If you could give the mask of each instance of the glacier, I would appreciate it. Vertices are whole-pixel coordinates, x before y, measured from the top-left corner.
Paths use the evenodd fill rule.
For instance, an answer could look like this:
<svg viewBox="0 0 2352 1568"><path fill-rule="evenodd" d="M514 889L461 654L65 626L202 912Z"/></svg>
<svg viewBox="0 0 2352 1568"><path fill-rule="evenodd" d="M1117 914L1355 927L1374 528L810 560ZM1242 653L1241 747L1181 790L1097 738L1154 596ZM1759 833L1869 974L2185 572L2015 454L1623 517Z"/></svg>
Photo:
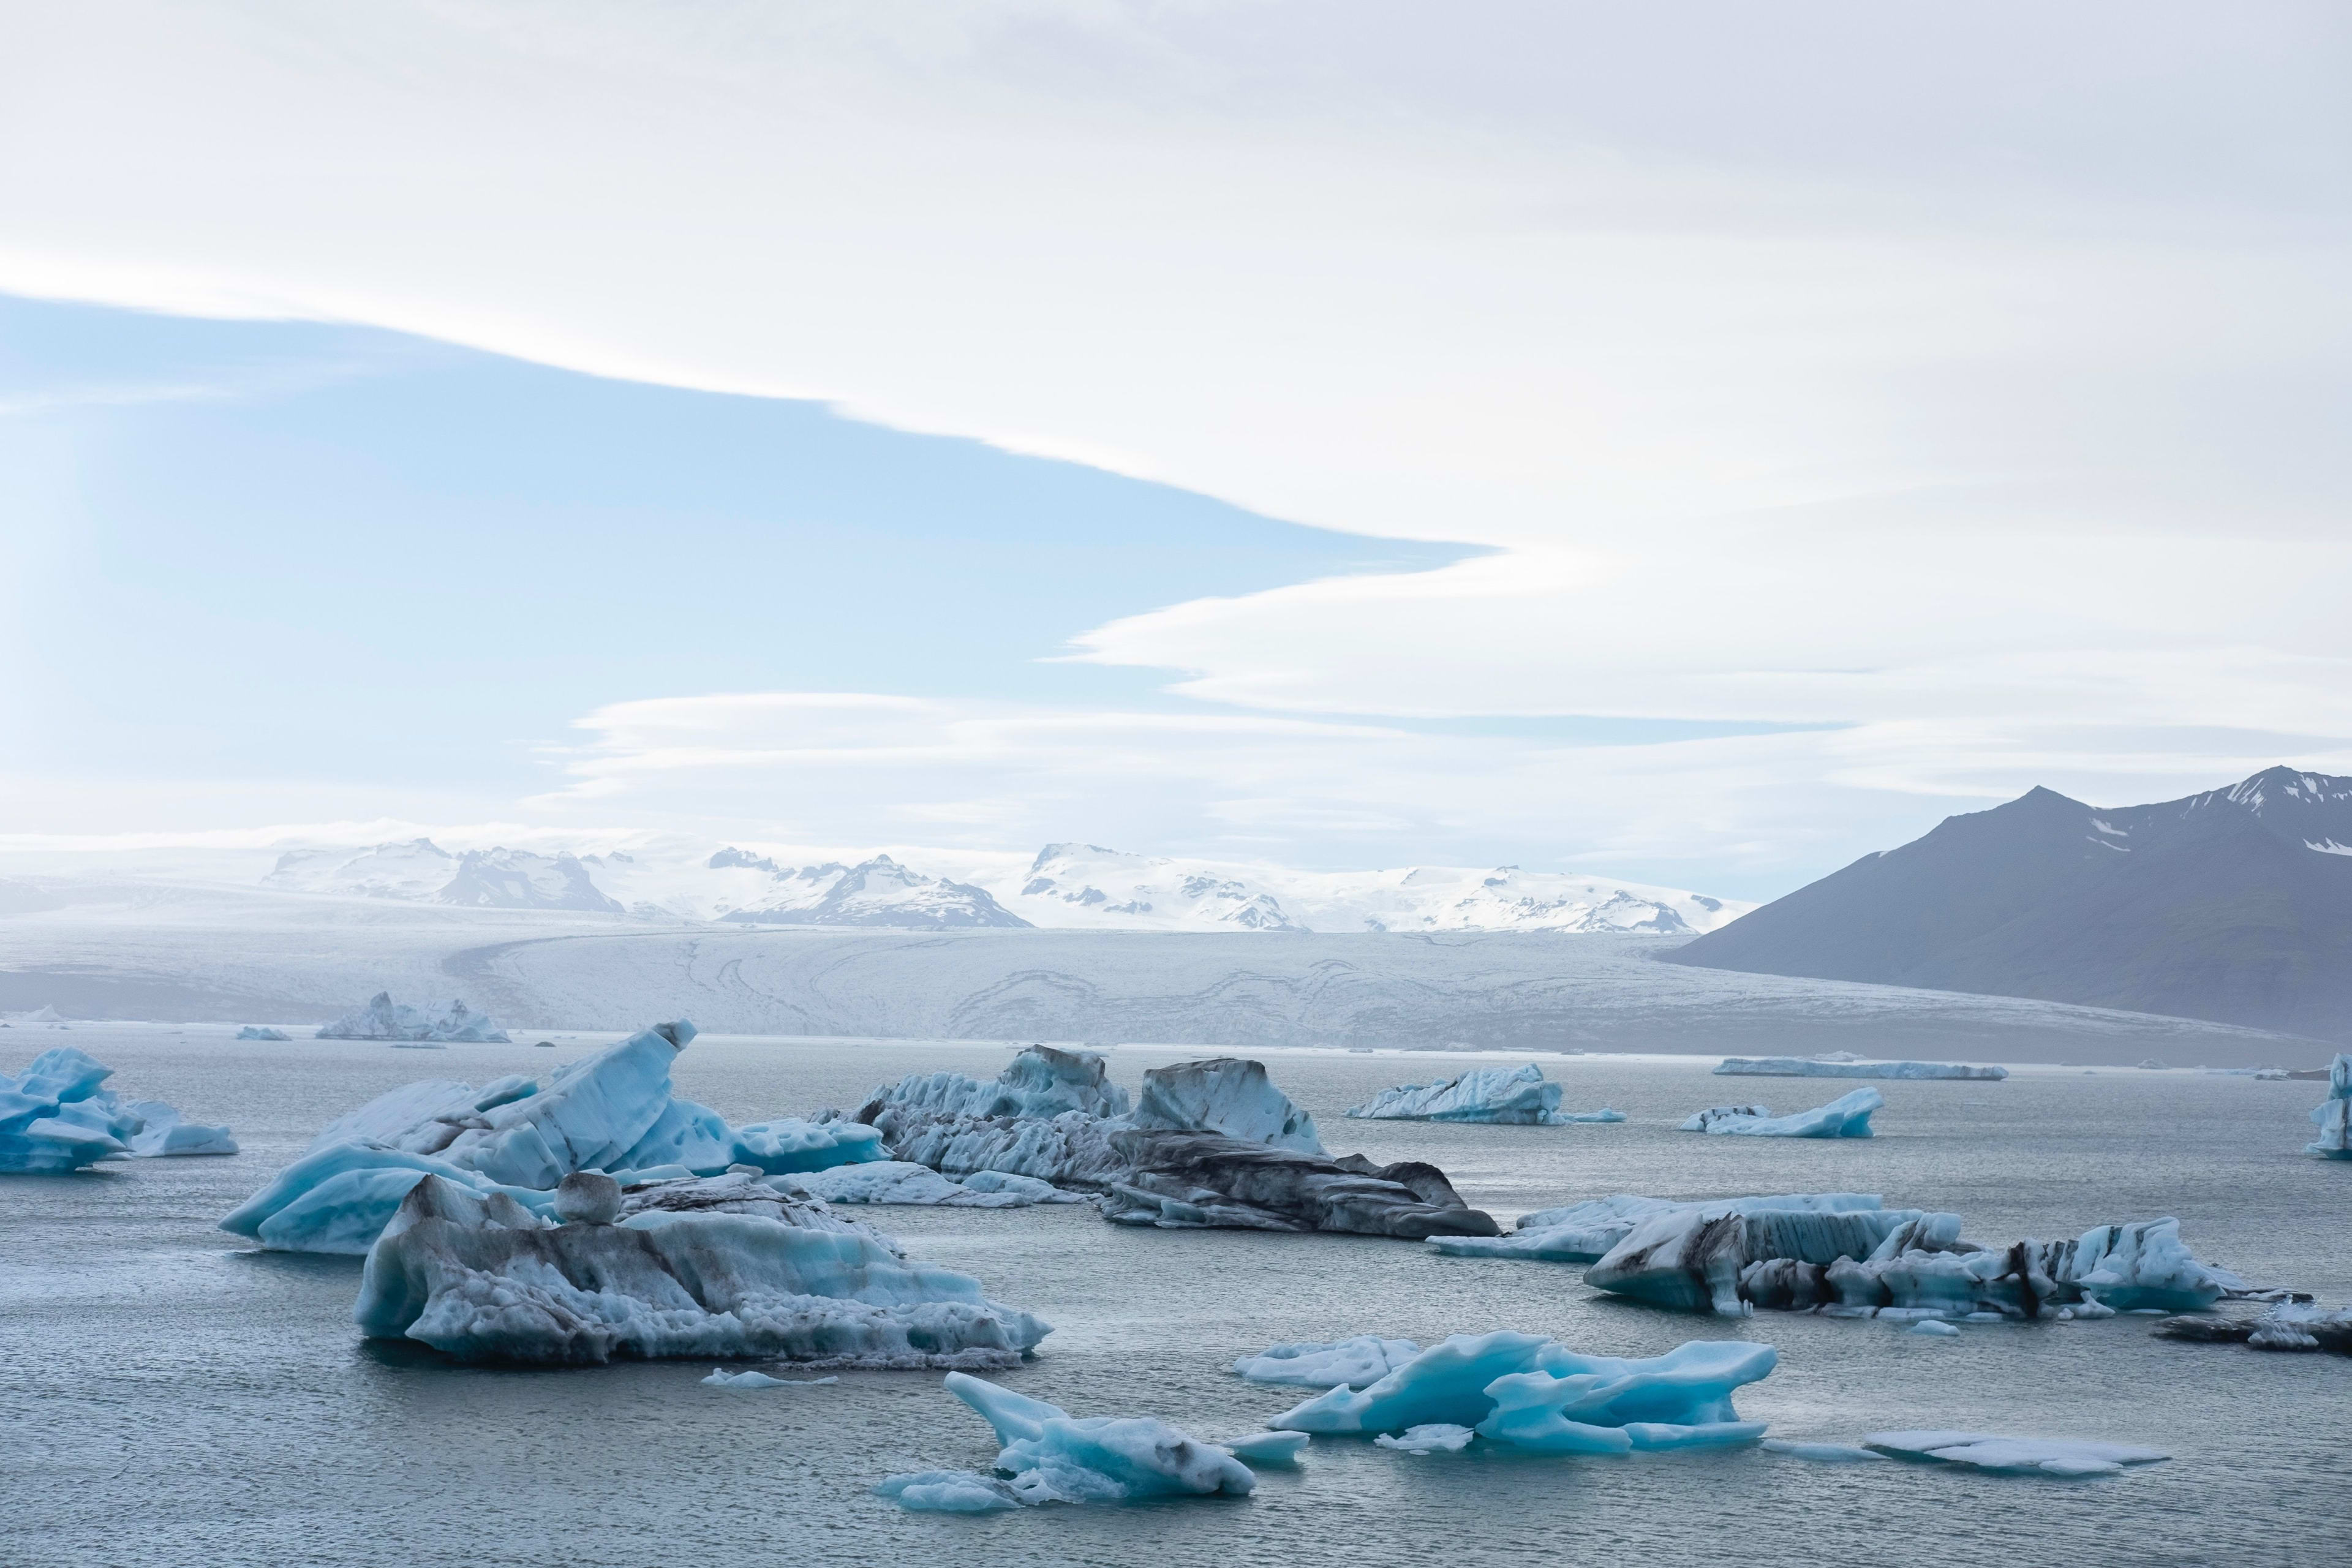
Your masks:
<svg viewBox="0 0 2352 1568"><path fill-rule="evenodd" d="M2352 1160L2352 1055L2339 1053L2334 1057L2329 1071L2330 1096L2311 1112L2310 1119L2319 1129L2319 1138L2305 1146L2305 1152L2334 1160Z"/></svg>
<svg viewBox="0 0 2352 1568"><path fill-rule="evenodd" d="M827 1364L899 1367L1001 1367L1017 1363L1051 1331L1032 1314L988 1300L971 1277L909 1260L885 1237L767 1184L781 1179L737 1172L717 1178L690 1177L633 1190L616 1223L553 1223L502 1193L479 1194L434 1174L413 1186L368 1253L353 1318L367 1338L415 1340L462 1361L598 1365L614 1357L774 1358Z"/></svg>
<svg viewBox="0 0 2352 1568"><path fill-rule="evenodd" d="M856 1123L773 1121L732 1129L712 1110L671 1095L670 1066L696 1034L683 1020L648 1029L562 1067L544 1080L513 1074L480 1087L452 1080L427 1080L401 1086L336 1119L319 1133L306 1152L220 1222L222 1228L259 1240L267 1249L364 1253L405 1197L427 1175L439 1176L481 1196L498 1189L528 1209L544 1208L545 1195L575 1171L600 1170L633 1184L667 1169L680 1174L714 1175L740 1164L763 1174L795 1174L884 1158L879 1133Z"/></svg>
<svg viewBox="0 0 2352 1568"><path fill-rule="evenodd" d="M1263 1384L1301 1386L1323 1391L1338 1386L1366 1387L1399 1369L1419 1354L1422 1347L1414 1341L1362 1335L1334 1342L1299 1342L1277 1343L1255 1355L1237 1358L1231 1371L1247 1381Z"/></svg>
<svg viewBox="0 0 2352 1568"><path fill-rule="evenodd" d="M1769 1374L1779 1352L1769 1344L1732 1342L1688 1342L1658 1357L1625 1358L1584 1355L1544 1336L1500 1331L1450 1337L1364 1389L1336 1387L1272 1419L1269 1427L1316 1434L1398 1434L1430 1426L1467 1426L1489 1440L1538 1453L1612 1454L1748 1443L1762 1436L1766 1423L1740 1420L1731 1397L1736 1389Z"/></svg>
<svg viewBox="0 0 2352 1568"><path fill-rule="evenodd" d="M1436 1167L1411 1161L1379 1167L1357 1155L1336 1159L1324 1152L1311 1120L1272 1084L1260 1063L1223 1057L1150 1069L1133 1109L1099 1054L1034 1046L1020 1052L992 1083L952 1072L910 1075L878 1090L851 1119L877 1130L891 1157L956 1175L990 1170L1097 1193L1103 1216L1116 1223L1167 1228L1227 1227L1339 1231L1419 1238L1433 1234L1493 1235L1492 1218L1465 1206Z"/></svg>
<svg viewBox="0 0 2352 1568"><path fill-rule="evenodd" d="M2164 1461L2172 1457L2162 1451L2137 1446L2095 1441L2012 1436L1958 1431L1925 1430L1872 1433L1862 1439L1864 1447L1896 1458L1958 1465L2001 1474L2030 1474L2070 1478L2116 1474L2127 1466Z"/></svg>
<svg viewBox="0 0 2352 1568"><path fill-rule="evenodd" d="M1111 1502L1158 1497L1248 1496L1256 1486L1255 1474L1225 1447L1197 1441L1165 1421L1150 1417L1072 1417L1060 1407L961 1373L948 1373L947 1389L989 1422L1001 1447L994 1467L1003 1479L970 1472L929 1471L888 1478L874 1489L909 1510L971 1512L1053 1503Z"/></svg>
<svg viewBox="0 0 2352 1568"><path fill-rule="evenodd" d="M510 1037L488 1016L472 1011L460 1000L454 999L420 1009L394 1003L387 991L378 993L359 1009L320 1027L314 1037L405 1043L510 1043Z"/></svg>
<svg viewBox="0 0 2352 1568"><path fill-rule="evenodd" d="M1681 1206L1649 1215L1584 1274L1595 1289L1668 1308L1737 1316L1759 1308L1845 1317L1966 1318L1978 1313L2012 1320L2110 1315L2133 1310L2199 1311L2244 1286L2234 1275L2200 1263L2180 1240L2177 1220L2169 1218L2095 1227L2074 1239L1987 1247L1961 1239L1958 1215L1872 1208L1831 1212L1778 1209L1741 1210L1730 1203Z"/></svg>
<svg viewBox="0 0 2352 1568"><path fill-rule="evenodd" d="M1871 1138L1870 1116L1884 1104L1883 1097L1875 1088L1863 1088L1813 1110L1776 1118L1762 1105L1719 1106L1696 1112L1679 1126L1681 1131L1723 1135L1804 1138Z"/></svg>
<svg viewBox="0 0 2352 1568"><path fill-rule="evenodd" d="M1427 1084L1408 1084L1383 1090L1371 1100L1346 1110L1349 1119L1403 1120L1525 1125L1559 1125L1582 1121L1623 1121L1623 1114L1611 1110L1564 1113L1559 1110L1562 1086L1545 1080L1539 1066L1527 1064L1515 1068L1487 1067Z"/></svg>
<svg viewBox="0 0 2352 1568"><path fill-rule="evenodd" d="M929 1167L907 1162L883 1161L840 1165L821 1171L798 1173L792 1179L799 1188L831 1204L1011 1208L1046 1203L1077 1203L1087 1201L1084 1194L1066 1192L1032 1178L992 1172L974 1172L961 1179L945 1176Z"/></svg>
<svg viewBox="0 0 2352 1568"><path fill-rule="evenodd" d="M227 1128L184 1122L175 1108L160 1101L123 1102L102 1085L113 1071L75 1047L60 1047L38 1054L20 1076L0 1075L0 1173L65 1173L113 1159L236 1154L239 1149Z"/></svg>
<svg viewBox="0 0 2352 1568"><path fill-rule="evenodd" d="M2003 1080L2010 1076L2003 1067L1909 1060L1873 1060L1847 1052L1831 1052L1813 1057L1726 1058L1714 1070L1717 1075L1927 1080L1931 1079Z"/></svg>
<svg viewBox="0 0 2352 1568"><path fill-rule="evenodd" d="M1592 1263L1608 1254L1643 1221L1659 1215L1704 1208L1726 1209L1744 1215L1768 1210L1838 1213L1881 1209L1883 1200L1875 1194L1835 1193L1755 1195L1692 1202L1622 1194L1522 1215L1513 1234L1493 1237L1431 1237L1426 1245L1449 1256L1508 1258L1528 1260Z"/></svg>

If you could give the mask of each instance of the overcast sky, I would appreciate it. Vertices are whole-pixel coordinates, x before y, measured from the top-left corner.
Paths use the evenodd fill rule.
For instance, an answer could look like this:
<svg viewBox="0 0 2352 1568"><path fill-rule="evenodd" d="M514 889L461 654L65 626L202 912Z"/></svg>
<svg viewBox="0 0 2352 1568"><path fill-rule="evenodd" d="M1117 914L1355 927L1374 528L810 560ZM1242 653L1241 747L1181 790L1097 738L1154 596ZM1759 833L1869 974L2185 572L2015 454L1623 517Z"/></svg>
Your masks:
<svg viewBox="0 0 2352 1568"><path fill-rule="evenodd" d="M234 320L215 330L26 303L1 314L0 481L13 581L5 831L26 836L258 830L343 818L703 827L821 842L1027 847L1050 837L1333 866L1512 859L1763 896L2037 782L2107 804L2175 795L2283 761L2352 773L2351 452L2352 15L2340 5L1180 3L509 4L11 4L0 68L0 292Z"/></svg>

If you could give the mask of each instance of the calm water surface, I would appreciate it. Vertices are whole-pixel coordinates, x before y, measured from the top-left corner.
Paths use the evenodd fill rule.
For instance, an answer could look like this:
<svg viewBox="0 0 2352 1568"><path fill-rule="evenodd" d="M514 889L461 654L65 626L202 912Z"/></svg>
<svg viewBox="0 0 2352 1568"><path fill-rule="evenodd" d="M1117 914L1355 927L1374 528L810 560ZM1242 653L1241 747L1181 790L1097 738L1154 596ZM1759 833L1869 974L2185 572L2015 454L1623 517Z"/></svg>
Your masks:
<svg viewBox="0 0 2352 1568"><path fill-rule="evenodd" d="M2352 1362L2153 1341L2145 1320L1970 1328L1957 1341L1914 1338L1876 1324L1766 1314L1743 1322L1679 1317L1599 1298L1570 1267L1440 1258L1401 1241L1113 1228L1083 1205L1005 1212L860 1210L925 1258L963 1269L1057 1325L1034 1363L1003 1380L1081 1415L1158 1414L1206 1438L1250 1431L1293 1400L1231 1377L1230 1360L1276 1340L1524 1329L1599 1353L1653 1354L1691 1337L1769 1340L1781 1367L1738 1401L1779 1436L1836 1440L1885 1427L1942 1426L2149 1443L2176 1460L2087 1483L1994 1478L1904 1465L1823 1467L1758 1451L1567 1459L1484 1453L1422 1458L1319 1439L1302 1472L1266 1471L1254 1499L1036 1510L972 1520L906 1514L866 1491L894 1470L987 1467L995 1445L930 1373L845 1373L835 1386L751 1394L701 1387L699 1363L530 1373L467 1370L360 1340L350 1321L358 1262L253 1253L213 1225L340 1111L409 1079L544 1071L590 1042L412 1052L337 1041L259 1045L128 1026L38 1030L0 1032L0 1067L70 1042L118 1068L114 1088L233 1125L247 1152L233 1159L151 1162L70 1178L0 1177L0 1428L10 1498L0 1562L14 1564L1138 1564L1541 1563L2320 1563L2341 1553ZM1892 1205L1958 1210L1980 1242L2073 1234L2096 1222L2178 1215L2196 1252L2255 1277L2352 1300L2352 1167L2299 1155L2320 1086L2165 1073L2023 1073L2003 1083L1889 1083L1873 1142L1704 1141L1672 1125L1698 1106L1753 1098L1800 1110L1851 1085L1713 1078L1689 1061L1546 1060L1575 1108L1615 1104L1630 1123L1535 1130L1348 1122L1340 1111L1380 1088L1450 1070L1439 1058L1275 1053L1268 1066L1336 1151L1433 1160L1497 1216L1617 1190L1685 1196L1822 1188L1882 1192ZM971 1044L703 1039L681 1058L677 1088L738 1121L856 1101L899 1073L950 1067L988 1077L1008 1053ZM1145 1068L1197 1052L1119 1049L1114 1069L1132 1088Z"/></svg>

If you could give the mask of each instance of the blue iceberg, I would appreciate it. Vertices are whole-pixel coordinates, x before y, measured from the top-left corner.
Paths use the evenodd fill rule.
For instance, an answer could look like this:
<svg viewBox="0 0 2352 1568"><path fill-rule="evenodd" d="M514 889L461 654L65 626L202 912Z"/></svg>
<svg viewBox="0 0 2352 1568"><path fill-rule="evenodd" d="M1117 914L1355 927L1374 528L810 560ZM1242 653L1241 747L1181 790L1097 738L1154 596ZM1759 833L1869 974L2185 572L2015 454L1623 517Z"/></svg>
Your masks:
<svg viewBox="0 0 2352 1568"><path fill-rule="evenodd" d="M1870 1116L1884 1105L1884 1098L1875 1088L1863 1088L1811 1110L1775 1118L1764 1105L1717 1106L1696 1113L1681 1124L1681 1130L1722 1135L1804 1138L1871 1138Z"/></svg>
<svg viewBox="0 0 2352 1568"><path fill-rule="evenodd" d="M1695 1202L1620 1194L1521 1215L1512 1234L1492 1237L1431 1237L1426 1245L1448 1256L1507 1258L1524 1260L1592 1263L1608 1254L1642 1223L1658 1215L1711 1207L1746 1215L1769 1210L1817 1213L1840 1213L1881 1210L1882 1199L1876 1194L1831 1193L1755 1195Z"/></svg>
<svg viewBox="0 0 2352 1568"><path fill-rule="evenodd" d="M1727 1058L1713 1070L1717 1075L1930 1080L2003 1080L2010 1075L2003 1067L1909 1060L1873 1060L1852 1053L1832 1052L1815 1057Z"/></svg>
<svg viewBox="0 0 2352 1568"><path fill-rule="evenodd" d="M2306 1152L2334 1160L2352 1160L2352 1055L2337 1054L2333 1059L2329 1074L2330 1096L2311 1112L2310 1118L2319 1130L2319 1137L2306 1146Z"/></svg>
<svg viewBox="0 0 2352 1568"><path fill-rule="evenodd" d="M1326 1390L1339 1386L1367 1387L1419 1356L1422 1348L1415 1341L1363 1335L1335 1342L1303 1342L1278 1343L1255 1355L1239 1358L1232 1364L1233 1373L1252 1383Z"/></svg>
<svg viewBox="0 0 2352 1568"><path fill-rule="evenodd" d="M510 1043L510 1037L490 1017L468 1008L461 1000L454 999L420 1008L394 1003L387 992L380 992L360 1009L319 1028L317 1038L382 1041L398 1044Z"/></svg>
<svg viewBox="0 0 2352 1568"><path fill-rule="evenodd" d="M184 1122L176 1109L159 1101L123 1102L102 1085L113 1071L77 1048L62 1047L41 1053L18 1078L0 1073L0 1173L63 1173L114 1159L236 1154L239 1149L226 1128Z"/></svg>
<svg viewBox="0 0 2352 1568"><path fill-rule="evenodd" d="M1546 1081L1538 1066L1528 1064L1513 1068L1500 1066L1483 1068L1427 1084L1409 1084L1383 1090L1371 1100L1350 1109L1345 1114L1354 1119L1402 1120L1522 1125L1558 1125L1578 1122L1623 1121L1623 1113L1609 1110L1581 1112L1560 1111L1561 1085Z"/></svg>

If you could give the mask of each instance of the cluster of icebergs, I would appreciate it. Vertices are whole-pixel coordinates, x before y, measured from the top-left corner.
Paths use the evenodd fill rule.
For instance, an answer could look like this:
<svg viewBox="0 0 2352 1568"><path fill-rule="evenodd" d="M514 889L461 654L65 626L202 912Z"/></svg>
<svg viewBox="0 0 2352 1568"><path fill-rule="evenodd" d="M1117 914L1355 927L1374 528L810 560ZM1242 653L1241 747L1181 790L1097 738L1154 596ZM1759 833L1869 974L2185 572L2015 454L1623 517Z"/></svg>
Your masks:
<svg viewBox="0 0 2352 1568"><path fill-rule="evenodd" d="M2306 1152L2327 1159L2352 1160L2352 1055L2338 1054L2333 1058L2328 1078L2330 1096L2311 1112L2311 1119L2319 1130L2319 1137L2306 1146Z"/></svg>
<svg viewBox="0 0 2352 1568"><path fill-rule="evenodd" d="M1714 1070L1717 1075L1866 1079L1919 1080L1941 1079L2002 1080L2010 1075L2002 1067L1904 1060L1873 1060L1850 1052L1829 1052L1811 1057L1726 1058Z"/></svg>
<svg viewBox="0 0 2352 1568"><path fill-rule="evenodd" d="M160 1101L123 1101L101 1085L113 1072L79 1049L64 1047L41 1053L18 1078L0 1073L0 1173L56 1173L81 1170L110 1159L236 1154L239 1150L226 1127L186 1123L173 1107Z"/></svg>
<svg viewBox="0 0 2352 1568"><path fill-rule="evenodd" d="M380 992L362 1007L319 1028L317 1038L381 1041L400 1045L429 1045L449 1043L510 1043L510 1036L489 1016L473 1010L458 998L427 1005L423 1010L394 1002L387 992ZM272 1030L240 1035L246 1038L285 1038Z"/></svg>
<svg viewBox="0 0 2352 1568"><path fill-rule="evenodd" d="M1559 1125L1580 1122L1621 1122L1624 1113L1607 1108L1592 1111L1560 1111L1561 1085L1546 1081L1538 1066L1528 1064L1513 1068L1497 1066L1479 1068L1432 1083L1402 1085L1381 1091L1373 1100L1346 1111L1349 1118L1372 1120L1402 1120L1523 1125Z"/></svg>

